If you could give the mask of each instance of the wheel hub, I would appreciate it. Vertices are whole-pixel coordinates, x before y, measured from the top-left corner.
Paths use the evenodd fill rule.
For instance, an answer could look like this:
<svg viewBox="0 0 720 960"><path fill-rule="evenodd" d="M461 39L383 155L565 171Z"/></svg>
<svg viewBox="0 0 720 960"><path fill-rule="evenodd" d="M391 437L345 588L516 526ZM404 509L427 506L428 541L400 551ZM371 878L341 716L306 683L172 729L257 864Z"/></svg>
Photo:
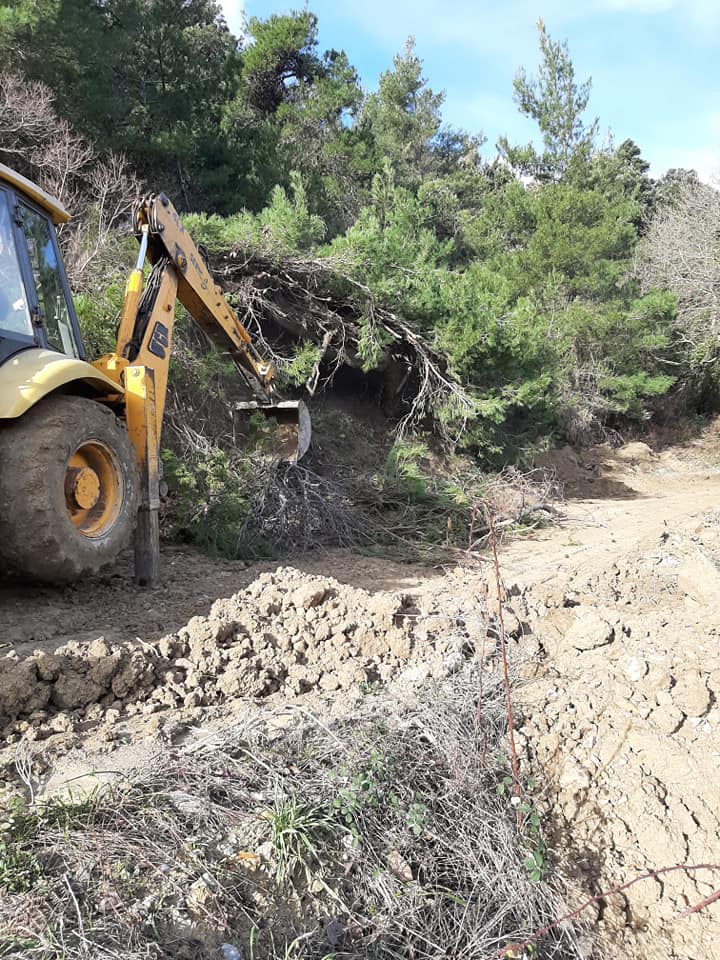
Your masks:
<svg viewBox="0 0 720 960"><path fill-rule="evenodd" d="M96 471L89 467L71 468L68 472L68 480L70 488L70 495L75 507L85 510L92 509L98 502L100 495L100 481Z"/></svg>
<svg viewBox="0 0 720 960"><path fill-rule="evenodd" d="M66 468L65 481L65 499L69 518L78 531L90 538L101 537L111 528L119 512L124 494L124 484L121 471L113 453L105 444L98 440L93 440L80 445L69 458Z"/></svg>

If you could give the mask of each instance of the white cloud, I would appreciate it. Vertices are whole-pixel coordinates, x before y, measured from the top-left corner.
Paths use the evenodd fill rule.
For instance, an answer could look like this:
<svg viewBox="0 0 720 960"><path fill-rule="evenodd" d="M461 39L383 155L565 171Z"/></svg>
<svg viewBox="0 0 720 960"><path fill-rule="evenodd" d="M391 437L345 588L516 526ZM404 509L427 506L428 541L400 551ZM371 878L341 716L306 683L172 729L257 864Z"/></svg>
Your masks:
<svg viewBox="0 0 720 960"><path fill-rule="evenodd" d="M694 169L702 181L709 183L716 183L720 174L720 110L712 109L696 115L690 119L690 127L703 131L705 143L686 146L680 144L668 146L657 146L652 152L651 174L657 178L670 168Z"/></svg>
<svg viewBox="0 0 720 960"><path fill-rule="evenodd" d="M245 0L219 0L230 30L235 36L242 36L244 32Z"/></svg>
<svg viewBox="0 0 720 960"><path fill-rule="evenodd" d="M701 148L696 149L672 148L655 150L650 172L652 176L659 177L669 169L675 168L694 169L703 182L716 184L720 175L720 145L716 148L705 149Z"/></svg>
<svg viewBox="0 0 720 960"><path fill-rule="evenodd" d="M662 13L671 10L676 4L675 0L598 0L597 7L601 9L615 10L628 12L651 13Z"/></svg>
<svg viewBox="0 0 720 960"><path fill-rule="evenodd" d="M442 48L446 50L460 49L510 60L514 63L536 49L535 22L538 16L537 0L515 0L511 3L479 3L475 0L454 0L449 4L441 4L434 0L369 0L359 3L355 0L335 0L335 8L374 36L386 47L399 50L409 35L416 37L422 56L423 50ZM564 7L566 0L545 0L546 11Z"/></svg>
<svg viewBox="0 0 720 960"><path fill-rule="evenodd" d="M595 9L629 13L652 14L675 14L680 21L705 30L714 30L720 26L720 3L716 0L596 0Z"/></svg>

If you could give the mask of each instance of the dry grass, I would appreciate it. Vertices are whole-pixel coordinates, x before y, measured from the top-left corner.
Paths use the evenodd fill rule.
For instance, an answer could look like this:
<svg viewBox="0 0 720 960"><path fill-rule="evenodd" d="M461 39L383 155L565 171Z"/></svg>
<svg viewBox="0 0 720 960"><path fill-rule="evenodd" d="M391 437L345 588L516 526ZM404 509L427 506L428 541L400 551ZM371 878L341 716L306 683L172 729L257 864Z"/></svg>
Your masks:
<svg viewBox="0 0 720 960"><path fill-rule="evenodd" d="M508 771L498 756L507 724L499 672L485 672L481 732L476 728L476 671L467 670L403 708L383 695L367 694L345 717L325 723L301 709L282 729L256 714L214 740L162 754L155 765L102 792L75 803L55 801L37 808L18 807L2 826L0 926L0 957L52 960L222 957L222 944L233 945L255 960L342 958L482 960L553 920L565 908L559 881L551 875L533 883L527 869L530 831L517 833L512 799L497 789ZM566 925L540 943L540 957L580 958L580 928ZM488 764L484 764L484 737L488 737Z"/></svg>

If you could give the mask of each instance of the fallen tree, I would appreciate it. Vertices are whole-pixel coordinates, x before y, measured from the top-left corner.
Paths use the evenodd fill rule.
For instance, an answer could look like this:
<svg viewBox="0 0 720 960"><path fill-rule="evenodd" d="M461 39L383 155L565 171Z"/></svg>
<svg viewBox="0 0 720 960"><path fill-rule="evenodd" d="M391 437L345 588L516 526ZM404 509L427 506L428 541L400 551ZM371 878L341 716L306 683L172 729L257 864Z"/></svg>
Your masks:
<svg viewBox="0 0 720 960"><path fill-rule="evenodd" d="M473 397L448 370L445 359L427 340L395 314L378 304L370 288L350 276L342 259L336 257L323 259L292 257L277 259L260 252L236 247L213 262L215 275L235 298L241 317L280 369L289 370L293 362L278 333L316 347L305 355L306 365L296 370L304 375L296 380L312 394L330 383L342 365L368 373L372 370L382 373L382 401L385 412L398 418L397 432L402 437L411 427L430 421L435 431L448 438L457 438L478 407Z"/></svg>

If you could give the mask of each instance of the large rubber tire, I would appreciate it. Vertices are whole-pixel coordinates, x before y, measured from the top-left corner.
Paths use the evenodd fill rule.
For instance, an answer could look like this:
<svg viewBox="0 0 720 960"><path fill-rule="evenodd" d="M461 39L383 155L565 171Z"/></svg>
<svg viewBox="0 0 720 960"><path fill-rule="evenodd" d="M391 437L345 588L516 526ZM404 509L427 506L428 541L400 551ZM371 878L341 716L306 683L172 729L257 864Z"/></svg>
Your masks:
<svg viewBox="0 0 720 960"><path fill-rule="evenodd" d="M139 486L135 454L124 426L109 408L94 400L71 396L54 395L39 402L19 419L0 423L0 567L28 578L48 583L70 582L94 573L113 562L131 540L137 517Z"/></svg>

